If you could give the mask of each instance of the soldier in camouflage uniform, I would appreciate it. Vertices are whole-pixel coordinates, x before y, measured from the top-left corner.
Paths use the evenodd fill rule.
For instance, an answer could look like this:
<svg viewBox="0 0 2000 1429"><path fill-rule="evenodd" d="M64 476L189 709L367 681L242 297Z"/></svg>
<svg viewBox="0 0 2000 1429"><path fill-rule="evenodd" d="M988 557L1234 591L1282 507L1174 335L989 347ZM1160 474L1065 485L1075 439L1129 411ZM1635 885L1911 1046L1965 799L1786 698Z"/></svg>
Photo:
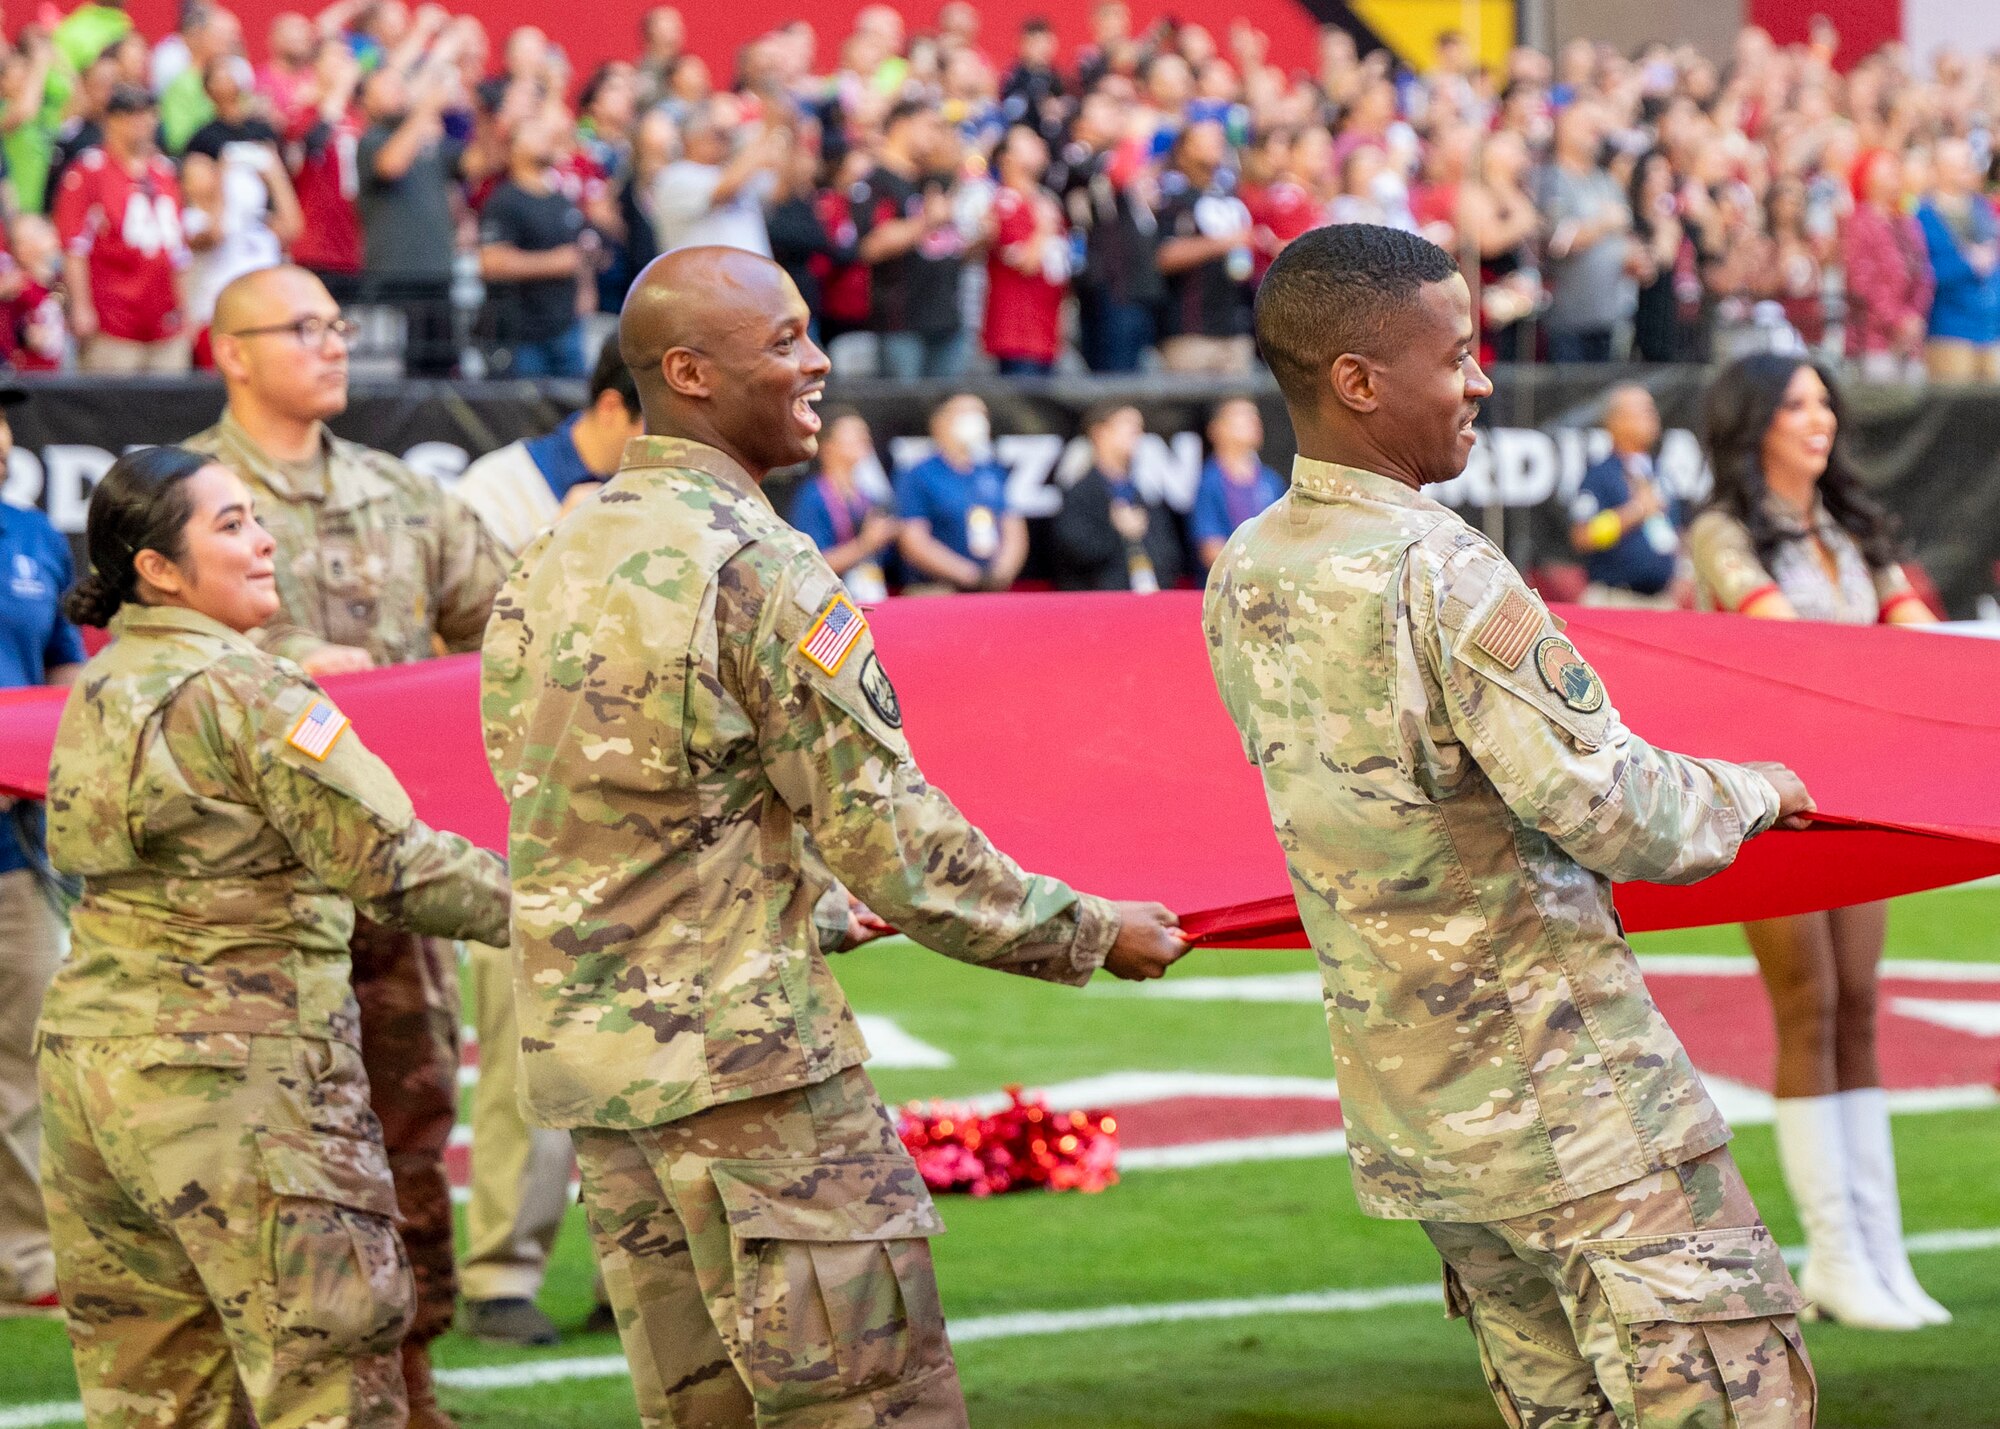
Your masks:
<svg viewBox="0 0 2000 1429"><path fill-rule="evenodd" d="M1611 905L1612 880L1694 881L1729 865L1743 840L1811 807L1801 784L1782 767L1691 759L1652 748L1623 726L1601 683L1495 546L1419 488L1463 469L1479 401L1492 392L1474 357L1470 296L1450 254L1406 233L1355 224L1318 230L1286 248L1259 290L1257 338L1285 393L1300 449L1290 494L1233 536L1210 578L1204 615L1217 687L1263 780L1305 927L1318 954L1356 1189L1366 1214L1420 1220L1443 1257L1450 1311L1469 1317L1495 1399L1509 1425L1809 1426L1816 1394L1796 1320L1800 1297L1724 1146L1730 1132L1644 986Z"/></svg>
<svg viewBox="0 0 2000 1429"><path fill-rule="evenodd" d="M760 480L814 452L826 358L806 335L810 312L780 267L738 250L691 248L658 260L638 281L622 315L622 349L637 378L647 426L602 494L527 548L496 605L484 650L483 711L491 764L510 803L521 1071L532 1118L574 1130L592 1232L648 1426L963 1426L965 1412L939 1306L927 1240L943 1227L861 1064L868 1051L824 955L862 937L847 888L917 940L961 960L1076 985L1104 966L1120 976L1156 976L1184 949L1171 915L1157 905L1113 904L1021 870L927 783L911 757L898 701L861 615L814 547L773 513Z"/></svg>
<svg viewBox="0 0 2000 1429"><path fill-rule="evenodd" d="M250 485L262 520L278 543L277 582L283 610L257 640L316 676L476 649L505 561L472 512L433 481L390 456L331 436L322 421L344 409L347 398L346 347L338 308L316 276L285 266L240 277L219 295L213 345L230 399L220 422L186 442L190 449L214 454ZM459 993L455 951L449 943L389 929L364 917L357 920L351 951L364 1059L387 1143L419 1298L410 1333L409 1384L414 1419L446 1423L433 1406L425 1347L451 1324L456 1287L449 1188L442 1159L457 1112Z"/></svg>
<svg viewBox="0 0 2000 1429"><path fill-rule="evenodd" d="M305 673L261 650L243 633L277 609L270 539L250 516L246 486L220 465L172 447L126 455L93 494L88 537L95 570L72 598L78 620L110 624L114 642L88 664L61 720L50 771L48 845L54 867L83 881L70 958L51 986L40 1027L44 1194L87 1421L104 1429L237 1423L237 1383L262 1429L394 1429L407 1417L399 1350L414 1304L408 1262L396 1232L395 1192L362 1065L347 946L357 905L391 926L499 944L507 937L508 889L499 859L417 821L402 788Z"/></svg>

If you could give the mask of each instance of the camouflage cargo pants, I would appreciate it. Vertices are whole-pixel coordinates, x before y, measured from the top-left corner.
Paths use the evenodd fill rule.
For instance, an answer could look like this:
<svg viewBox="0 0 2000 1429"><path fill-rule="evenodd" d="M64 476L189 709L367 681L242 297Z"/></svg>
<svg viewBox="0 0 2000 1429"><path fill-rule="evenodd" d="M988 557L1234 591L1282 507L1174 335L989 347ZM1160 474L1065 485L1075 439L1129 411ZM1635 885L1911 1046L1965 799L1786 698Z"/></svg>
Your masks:
<svg viewBox="0 0 2000 1429"><path fill-rule="evenodd" d="M457 1290L450 1191L444 1156L458 1110L459 1028L459 982L454 944L445 940L422 938L358 918L351 944L353 988L359 1005L361 1046L373 1108L380 1121L402 1221L400 1231L414 1275L417 1307L407 1336L413 1344L427 1344L451 1327Z"/></svg>
<svg viewBox="0 0 2000 1429"><path fill-rule="evenodd" d="M930 1198L864 1071L856 1066L814 1086L714 1107L669 1124L638 1131L582 1129L575 1134L590 1225L647 1429L871 1429L965 1429L966 1413L940 1307L927 1238L943 1229Z"/></svg>
<svg viewBox="0 0 2000 1429"><path fill-rule="evenodd" d="M1726 1148L1718 1148L1684 1165L1538 1212L1492 1223L1423 1223L1444 1260L1448 1309L1469 1319L1490 1388L1509 1426L1587 1425L1607 1429L1808 1429L1814 1422L1817 1389L1795 1317L1803 1301Z"/></svg>
<svg viewBox="0 0 2000 1429"><path fill-rule="evenodd" d="M284 1036L194 1034L95 1039L45 1036L40 1056L44 1195L83 1404L91 1429L217 1429L234 1424L238 1381L261 1429L395 1429L407 1414L398 1351L411 1313L411 1276L394 1226L395 1196L356 1050L338 1043Z"/></svg>

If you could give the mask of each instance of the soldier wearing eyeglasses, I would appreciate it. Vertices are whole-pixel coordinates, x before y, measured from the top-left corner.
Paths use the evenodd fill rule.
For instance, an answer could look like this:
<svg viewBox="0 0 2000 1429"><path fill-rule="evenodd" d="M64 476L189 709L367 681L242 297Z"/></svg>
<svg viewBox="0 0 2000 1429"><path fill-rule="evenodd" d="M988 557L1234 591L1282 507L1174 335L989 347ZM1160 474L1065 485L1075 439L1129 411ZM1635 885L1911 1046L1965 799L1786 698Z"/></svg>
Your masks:
<svg viewBox="0 0 2000 1429"><path fill-rule="evenodd" d="M505 559L471 511L434 481L392 456L333 436L324 424L347 406L349 324L317 276L285 265L239 277L218 295L211 345L229 397L220 422L183 444L216 457L249 484L262 522L276 541L280 614L259 633L260 643L317 677L478 648L495 594L506 572ZM428 1343L450 1325L456 1292L449 1193L442 1157L456 1113L459 1007L456 961L450 943L414 937L358 918L350 951L372 1104L383 1127L419 1303L403 1352L413 1426L447 1424L430 1389Z"/></svg>

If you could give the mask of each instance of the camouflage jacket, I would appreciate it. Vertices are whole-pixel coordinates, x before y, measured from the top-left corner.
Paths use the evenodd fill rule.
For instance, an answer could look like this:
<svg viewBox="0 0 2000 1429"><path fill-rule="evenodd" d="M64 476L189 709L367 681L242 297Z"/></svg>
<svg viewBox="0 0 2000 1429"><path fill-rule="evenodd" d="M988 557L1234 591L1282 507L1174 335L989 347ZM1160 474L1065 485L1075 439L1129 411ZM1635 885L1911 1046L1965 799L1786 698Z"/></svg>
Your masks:
<svg viewBox="0 0 2000 1429"><path fill-rule="evenodd" d="M49 772L48 848L56 869L83 878L83 896L72 915L72 951L46 997L43 1030L82 1036L216 1033L287 1034L358 1041L347 950L356 906L375 920L424 933L506 945L509 893L499 858L418 821L402 788L308 677L217 622L185 609L127 606L112 621L113 642L87 664L63 711Z"/></svg>
<svg viewBox="0 0 2000 1429"><path fill-rule="evenodd" d="M258 645L296 661L327 642L366 649L378 664L404 664L438 654L434 640L453 653L476 650L508 561L470 509L434 481L391 456L323 432L326 454L323 487L302 487L293 474L262 451L227 411L216 425L181 444L194 451L214 454L250 485L260 520L277 542L277 581L283 610L256 635Z"/></svg>
<svg viewBox="0 0 2000 1429"><path fill-rule="evenodd" d="M1300 459L1290 494L1234 535L1209 580L1204 617L1217 687L1262 777L1305 927L1319 958L1354 1179L1364 1211L1386 1217L1486 1221L1542 1209L1689 1159L1726 1141L1728 1130L1642 981L1611 903L1611 880L1694 881L1728 866L1743 840L1776 820L1776 790L1753 770L1657 751L1623 726L1601 683L1498 550L1446 507L1384 476Z"/></svg>
<svg viewBox="0 0 2000 1429"><path fill-rule="evenodd" d="M490 763L509 802L523 1094L538 1119L552 1126L641 1127L666 1123L712 1105L816 1082L866 1057L865 1046L824 956L846 924L841 881L910 936L955 958L1076 984L1099 967L1117 931L1115 910L1052 879L1024 873L929 784L911 758L896 697L862 617L811 543L778 518L755 481L720 451L680 439L638 438L602 494L528 546L497 602L484 649L482 710Z"/></svg>

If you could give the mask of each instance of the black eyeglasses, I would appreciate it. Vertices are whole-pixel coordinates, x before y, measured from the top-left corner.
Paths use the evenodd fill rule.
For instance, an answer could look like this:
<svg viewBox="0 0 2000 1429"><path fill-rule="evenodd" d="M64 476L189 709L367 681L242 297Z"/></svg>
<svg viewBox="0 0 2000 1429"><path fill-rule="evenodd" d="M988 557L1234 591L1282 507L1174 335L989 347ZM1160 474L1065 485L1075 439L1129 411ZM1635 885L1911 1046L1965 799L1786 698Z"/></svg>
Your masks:
<svg viewBox="0 0 2000 1429"><path fill-rule="evenodd" d="M222 335L238 337L261 335L289 334L304 347L314 348L323 346L329 336L337 337L344 342L352 342L361 330L359 324L344 317L327 319L316 316L309 316L290 323L270 325L236 330Z"/></svg>

